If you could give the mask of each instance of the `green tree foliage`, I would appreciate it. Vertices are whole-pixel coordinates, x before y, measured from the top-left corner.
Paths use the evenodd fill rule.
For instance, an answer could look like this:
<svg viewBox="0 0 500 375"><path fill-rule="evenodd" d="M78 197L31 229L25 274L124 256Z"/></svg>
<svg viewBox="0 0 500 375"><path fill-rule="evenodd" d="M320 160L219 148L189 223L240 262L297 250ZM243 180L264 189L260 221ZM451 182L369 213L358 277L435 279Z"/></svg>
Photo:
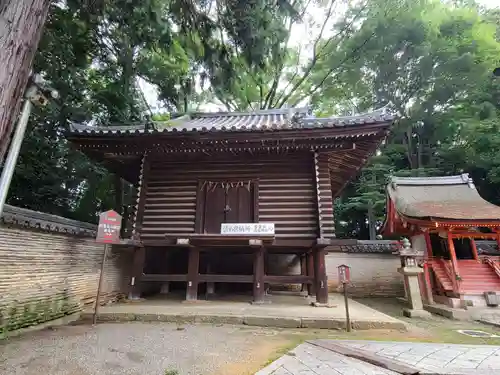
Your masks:
<svg viewBox="0 0 500 375"><path fill-rule="evenodd" d="M125 124L166 116L152 113L139 86L140 80L155 84L167 109L186 108L183 104L193 92L194 76L212 80L217 69L217 80L237 73L232 63L236 54L251 68L262 66L274 44L269 34L282 33L281 24L273 20L282 14L292 16L295 10L288 2L244 1L210 1L152 0L137 2L126 0L114 0L90 3L79 0L63 2L53 2L36 58L34 70L44 75L60 93L61 100L45 108L38 108L31 118L8 200L11 204L88 221L96 221L98 211L115 208L115 197L125 191L125 203L132 201L131 190L122 186L105 170L71 149L64 136L71 122L97 121L106 124L118 123Z"/></svg>
<svg viewBox="0 0 500 375"><path fill-rule="evenodd" d="M385 186L390 175L438 175L471 172L482 195L495 203L500 203L499 115L500 105L500 80L492 78L491 71L500 64L500 19L498 11L482 8L471 2L448 2L436 0L379 0L345 1L293 0L289 1L239 0L149 0L138 3L127 0L96 1L94 7L83 6L80 0L53 3L35 63L35 70L44 74L61 93L61 101L37 111L32 117L8 203L89 221L95 220L97 212L114 207L114 194L125 190L125 201L131 201L130 190L119 186L110 174L70 148L62 135L71 122L98 121L103 124L144 122L153 119L168 122L173 112L186 112L208 103L241 110L310 104L317 115L345 115L386 106L401 116L379 153L335 202L339 236L370 238L369 222L379 225L384 217ZM149 108L141 85L145 81L156 88L164 111Z"/></svg>
<svg viewBox="0 0 500 375"><path fill-rule="evenodd" d="M360 34L374 32L378 37L370 40L363 53L340 82L347 103L355 103L358 110L388 105L402 116L396 125L386 144L381 150L386 159L384 165L391 168L393 174L403 176L429 176L469 172L476 181L480 191L486 198L498 203L498 195L496 154L499 146L497 133L498 95L498 83L492 79L491 73L500 56L500 45L497 39L498 24L488 21L490 14L483 14L474 6L452 6L431 0L407 4L404 11L399 16L400 22L392 23L375 18L366 23L367 30L360 29ZM355 184L355 190L344 194L341 201L346 210L339 213L340 217L353 214L348 211L354 205L366 214L363 204L379 193L387 179L372 187L365 179L365 174L371 175L378 164L375 157ZM324 86L323 95L341 91L334 81ZM384 217L384 206L375 207L375 217ZM387 6L385 1L380 7ZM370 6L377 6L375 1Z"/></svg>

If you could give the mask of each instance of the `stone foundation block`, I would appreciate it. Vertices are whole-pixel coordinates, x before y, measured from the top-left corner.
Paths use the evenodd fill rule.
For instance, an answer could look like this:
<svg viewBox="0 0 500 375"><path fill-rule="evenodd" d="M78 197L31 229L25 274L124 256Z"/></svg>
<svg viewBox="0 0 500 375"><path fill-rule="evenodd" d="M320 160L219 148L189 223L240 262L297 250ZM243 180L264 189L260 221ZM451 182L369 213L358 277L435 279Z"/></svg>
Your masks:
<svg viewBox="0 0 500 375"><path fill-rule="evenodd" d="M352 329L357 330L383 329L390 329L402 331L407 331L407 326L402 322L383 322L377 321L379 322L373 321L351 321L351 325Z"/></svg>
<svg viewBox="0 0 500 375"><path fill-rule="evenodd" d="M335 330L345 329L345 321L335 320L331 319L317 318L319 319L311 318L302 318L302 328L326 329L337 329Z"/></svg>
<svg viewBox="0 0 500 375"><path fill-rule="evenodd" d="M291 318L271 317L251 316L247 316L243 318L243 324L251 326L273 327L280 328L301 328L302 323L300 318Z"/></svg>
<svg viewBox="0 0 500 375"><path fill-rule="evenodd" d="M410 318L417 318L426 319L430 319L432 316L428 311L422 310L417 309L403 308L403 315Z"/></svg>
<svg viewBox="0 0 500 375"><path fill-rule="evenodd" d="M240 316L231 316L225 315L227 316L209 315L201 315L195 317L195 323L212 324L222 324L239 325L244 324L244 318Z"/></svg>

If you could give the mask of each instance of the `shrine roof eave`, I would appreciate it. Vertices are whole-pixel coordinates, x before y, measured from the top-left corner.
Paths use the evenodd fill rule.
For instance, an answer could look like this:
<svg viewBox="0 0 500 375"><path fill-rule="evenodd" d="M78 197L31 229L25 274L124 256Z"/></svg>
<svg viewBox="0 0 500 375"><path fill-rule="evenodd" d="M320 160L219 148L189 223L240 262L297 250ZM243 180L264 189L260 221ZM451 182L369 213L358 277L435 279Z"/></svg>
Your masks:
<svg viewBox="0 0 500 375"><path fill-rule="evenodd" d="M423 228L445 228L449 229L456 228L479 227L500 227L500 207L493 204L482 198L468 174L464 174L453 176L427 177L392 177L390 182L387 186L387 217L383 227L384 231L394 232L396 228L418 227Z"/></svg>
<svg viewBox="0 0 500 375"><path fill-rule="evenodd" d="M500 219L496 220L488 219L489 220L473 219L451 219L435 217L421 217L417 218L400 214L398 212L398 219L394 220L385 220L380 232L383 234L393 234L397 232L397 230L390 231L391 221L393 228L404 228L404 231L409 231L411 227L417 227L418 229L445 228L443 229L458 228L483 227L490 228L500 228Z"/></svg>
<svg viewBox="0 0 500 375"><path fill-rule="evenodd" d="M129 133L118 134L108 133L67 133L66 138L75 145L97 148L101 148L109 146L121 146L126 147L132 145L151 148L163 145L179 146L185 142L196 142L197 147L211 144L222 140L228 142L232 141L236 143L258 143L263 141L290 142L301 140L312 143L339 141L346 140L355 141L361 138L380 137L385 137L393 122L384 122L346 128L329 128L297 129L293 128L270 131L235 131L231 132L211 131L204 132L200 131Z"/></svg>
<svg viewBox="0 0 500 375"><path fill-rule="evenodd" d="M161 136L167 137L191 134L204 135L210 135L214 137L226 137L229 133L236 134L241 133L245 134L252 133L263 135L263 133L285 133L300 132L306 134L318 129L342 130L348 131L354 128L370 127L371 125L390 124L396 120L396 116L390 113L384 108L367 113L349 116L319 118L309 115L307 109L301 108L286 108L282 109L263 110L245 113L239 112L197 113L189 114L164 122L152 122L127 125L116 125L98 126L82 124L71 124L67 137L75 140L79 138L98 137L108 138Z"/></svg>
<svg viewBox="0 0 500 375"><path fill-rule="evenodd" d="M198 158L207 156L224 158L239 155L253 157L261 153L271 153L277 150L294 151L315 151L332 153L329 162L333 177L331 190L338 194L373 153L387 135L396 117L382 110L360 115L318 119L305 116L299 108L291 111L301 115L290 117L290 109L260 111L253 113L230 113L202 114L174 120L175 125L164 128L141 126L112 126L104 127L80 125L73 124L66 137L75 148L119 175L130 181L137 177L142 156L172 160L194 161Z"/></svg>

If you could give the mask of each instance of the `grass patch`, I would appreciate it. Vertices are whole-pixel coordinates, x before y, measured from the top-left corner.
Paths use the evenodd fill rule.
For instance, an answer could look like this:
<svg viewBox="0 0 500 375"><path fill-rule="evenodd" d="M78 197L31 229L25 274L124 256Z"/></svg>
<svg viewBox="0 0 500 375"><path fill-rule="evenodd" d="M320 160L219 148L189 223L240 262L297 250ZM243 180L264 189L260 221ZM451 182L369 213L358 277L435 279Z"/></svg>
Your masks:
<svg viewBox="0 0 500 375"><path fill-rule="evenodd" d="M167 369L166 369L164 373L164 375L179 375L179 372L177 370Z"/></svg>
<svg viewBox="0 0 500 375"><path fill-rule="evenodd" d="M287 339L287 343L285 345L281 346L278 348L272 353L270 355L265 363L262 367L266 367L267 366L287 353L305 341L304 337L300 337L295 337Z"/></svg>
<svg viewBox="0 0 500 375"><path fill-rule="evenodd" d="M479 338L467 336L455 331L458 330L479 330L500 336L500 329L474 321L464 321L452 320L441 316L433 315L431 319L408 318L402 315L402 306L396 298L361 298L356 301L400 320L404 321L409 324L409 332L400 338L389 337L398 335L391 334L374 340L383 341L393 340L396 341L426 342L441 343L466 344L487 345L500 345L500 338Z"/></svg>
<svg viewBox="0 0 500 375"><path fill-rule="evenodd" d="M266 367L301 344L308 340L320 339L343 340L393 341L410 342L446 343L459 344L492 345L500 345L500 338L476 338L467 336L456 332L456 329L463 329L480 330L496 334L500 333L491 329L491 327L470 322L448 321L444 318L443 321L428 323L428 329L420 330L418 326L416 330L405 331L391 330L365 330L348 332L344 331L301 329L292 330L288 329L277 329L274 337L282 340L286 343L279 347L269 355L267 361L262 364L261 368Z"/></svg>

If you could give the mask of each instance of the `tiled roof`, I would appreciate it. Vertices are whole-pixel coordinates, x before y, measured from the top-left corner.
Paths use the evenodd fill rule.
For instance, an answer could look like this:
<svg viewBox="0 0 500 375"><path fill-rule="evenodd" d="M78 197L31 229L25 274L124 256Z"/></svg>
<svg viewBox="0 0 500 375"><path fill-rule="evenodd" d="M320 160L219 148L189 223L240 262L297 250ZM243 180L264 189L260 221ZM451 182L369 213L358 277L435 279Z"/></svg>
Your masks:
<svg viewBox="0 0 500 375"><path fill-rule="evenodd" d="M95 236L97 232L97 225L65 218L58 216L9 205L5 205L4 210L0 219L1 224L21 226L53 232L66 233L87 236Z"/></svg>
<svg viewBox="0 0 500 375"><path fill-rule="evenodd" d="M394 202L396 210L400 215L416 218L429 218L455 220L473 220L482 221L500 220L500 207L492 204L485 200L480 196L468 174L462 174L457 176L441 177L423 177L393 178L387 188L390 199Z"/></svg>
<svg viewBox="0 0 500 375"><path fill-rule="evenodd" d="M385 108L368 113L350 116L320 118L316 118L308 114L308 108L291 108L287 109L279 109L263 110L252 112L230 112L196 113L185 115L166 122L153 122L149 124L145 124L110 126L93 126L81 124L72 124L70 129L72 134L136 134L168 132L184 132L197 131L201 132L216 131L264 131L312 128L332 128L366 124L389 123L395 120L395 115L387 113Z"/></svg>
<svg viewBox="0 0 500 375"><path fill-rule="evenodd" d="M477 251L479 255L496 255L496 256L500 255L500 251L498 247L498 244L496 240L475 240Z"/></svg>
<svg viewBox="0 0 500 375"><path fill-rule="evenodd" d="M400 246L398 241L388 240L359 240L354 244L344 245L340 245L340 249L345 252L350 253L369 253L390 254L394 254L400 250Z"/></svg>

